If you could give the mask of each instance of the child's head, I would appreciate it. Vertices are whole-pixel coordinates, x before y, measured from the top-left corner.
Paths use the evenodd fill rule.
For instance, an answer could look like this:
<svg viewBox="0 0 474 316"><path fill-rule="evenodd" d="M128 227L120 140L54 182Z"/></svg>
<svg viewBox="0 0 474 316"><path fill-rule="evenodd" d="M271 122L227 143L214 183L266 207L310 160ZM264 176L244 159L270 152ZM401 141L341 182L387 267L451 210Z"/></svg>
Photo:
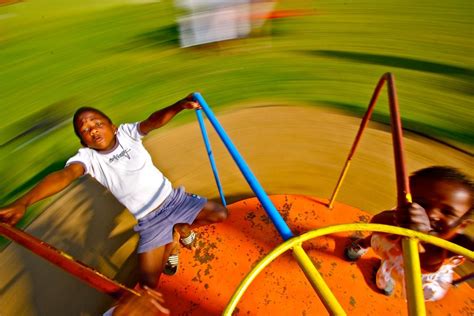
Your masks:
<svg viewBox="0 0 474 316"><path fill-rule="evenodd" d="M109 117L99 110L89 107L81 107L74 113L73 121L74 131L81 141L82 145L99 151L108 150L114 147L116 142L115 138L116 126L114 125Z"/></svg>
<svg viewBox="0 0 474 316"><path fill-rule="evenodd" d="M458 170L450 167L433 166L419 170L413 173L410 178L410 185L413 201L421 205L425 210L430 219L432 228L439 233L447 233L465 226L472 221L470 218L472 212L474 199L474 183L469 177Z"/></svg>

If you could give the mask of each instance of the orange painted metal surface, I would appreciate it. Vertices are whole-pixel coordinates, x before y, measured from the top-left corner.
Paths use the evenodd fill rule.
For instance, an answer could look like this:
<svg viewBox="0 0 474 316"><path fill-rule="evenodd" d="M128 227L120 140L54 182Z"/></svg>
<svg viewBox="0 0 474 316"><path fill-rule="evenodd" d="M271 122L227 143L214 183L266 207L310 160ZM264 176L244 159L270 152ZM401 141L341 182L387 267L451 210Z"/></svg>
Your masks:
<svg viewBox="0 0 474 316"><path fill-rule="evenodd" d="M240 282L255 264L272 249L283 241L269 220L257 199L252 198L229 205L230 214L229 219L224 223L198 229L200 249L194 253L182 249L178 273L174 276L162 276L160 288L173 315L220 315ZM408 315L407 308L400 283L392 297L387 297L377 291L371 277L379 261L371 251L355 263L347 262L341 257L348 238L358 233L350 232L322 237L304 243L303 247L315 263L319 271L348 315ZM328 313L289 252L277 259L258 276L244 295L236 310L235 315L324 315ZM270 198L296 235L321 227L344 223L367 222L370 218L370 214L337 202L331 211L326 206L327 200L295 195L277 195ZM466 283L450 290L447 296L439 302L430 302L426 304L427 315L473 315L472 290Z"/></svg>

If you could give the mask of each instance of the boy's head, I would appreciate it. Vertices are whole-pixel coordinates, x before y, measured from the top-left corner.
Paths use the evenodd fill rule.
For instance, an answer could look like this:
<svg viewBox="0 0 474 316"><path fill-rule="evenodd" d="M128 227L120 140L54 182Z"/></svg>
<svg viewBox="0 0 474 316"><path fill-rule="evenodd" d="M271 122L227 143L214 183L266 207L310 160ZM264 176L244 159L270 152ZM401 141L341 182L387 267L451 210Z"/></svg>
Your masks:
<svg viewBox="0 0 474 316"><path fill-rule="evenodd" d="M100 151L109 150L115 146L116 141L115 137L116 127L108 116L99 110L91 107L81 107L74 113L73 121L74 131L81 141L81 144L86 147Z"/></svg>
<svg viewBox="0 0 474 316"><path fill-rule="evenodd" d="M453 167L434 166L419 170L413 173L410 178L410 185L413 201L421 205L425 210L430 220L432 228L439 233L444 234L457 229L463 228L472 222L471 216L473 207L474 197L474 183L469 177Z"/></svg>

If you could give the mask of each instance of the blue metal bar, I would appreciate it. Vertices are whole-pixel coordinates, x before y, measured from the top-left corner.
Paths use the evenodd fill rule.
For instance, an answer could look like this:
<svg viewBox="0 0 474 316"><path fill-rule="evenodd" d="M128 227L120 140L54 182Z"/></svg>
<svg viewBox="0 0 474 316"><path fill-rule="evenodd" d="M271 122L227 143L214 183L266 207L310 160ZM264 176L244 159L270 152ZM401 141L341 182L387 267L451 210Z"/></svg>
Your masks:
<svg viewBox="0 0 474 316"><path fill-rule="evenodd" d="M266 193L263 188L254 175L222 127L215 117L210 108L200 93L194 93L193 95L194 99L198 101L207 117L226 147L248 183L270 218L276 227L283 239L286 240L294 236L290 229L277 210Z"/></svg>
<svg viewBox="0 0 474 316"><path fill-rule="evenodd" d="M208 139L207 131L205 126L204 119L202 113L200 109L196 110L196 116L197 116L204 142L211 166L218 189L221 199L223 206L227 206L224 193L222 187L219 177L212 150L209 138Z"/></svg>

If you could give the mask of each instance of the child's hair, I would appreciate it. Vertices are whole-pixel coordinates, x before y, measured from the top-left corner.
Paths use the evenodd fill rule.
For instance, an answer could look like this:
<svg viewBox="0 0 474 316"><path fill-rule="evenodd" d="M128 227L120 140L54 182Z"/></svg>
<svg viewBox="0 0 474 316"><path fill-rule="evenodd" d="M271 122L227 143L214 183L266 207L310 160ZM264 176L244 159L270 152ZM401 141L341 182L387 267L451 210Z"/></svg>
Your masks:
<svg viewBox="0 0 474 316"><path fill-rule="evenodd" d="M73 125L75 134L78 136L82 143L82 139L81 134L79 130L79 128L76 123L77 120L80 115L85 112L94 112L100 115L106 119L110 124L112 124L112 120L105 114L101 111L97 109L90 107L80 107L75 113L73 117Z"/></svg>
<svg viewBox="0 0 474 316"><path fill-rule="evenodd" d="M445 180L455 182L461 184L467 188L473 193L474 191L474 182L467 175L455 168L446 166L433 166L425 168L415 171L410 177L410 181L415 181L419 179L428 179Z"/></svg>
<svg viewBox="0 0 474 316"><path fill-rule="evenodd" d="M444 180L454 182L460 184L470 191L471 196L474 201L474 182L470 177L459 170L455 168L446 166L432 166L415 171L410 177L410 183L421 179L440 180ZM472 213L473 208L471 205L471 209L469 213Z"/></svg>

